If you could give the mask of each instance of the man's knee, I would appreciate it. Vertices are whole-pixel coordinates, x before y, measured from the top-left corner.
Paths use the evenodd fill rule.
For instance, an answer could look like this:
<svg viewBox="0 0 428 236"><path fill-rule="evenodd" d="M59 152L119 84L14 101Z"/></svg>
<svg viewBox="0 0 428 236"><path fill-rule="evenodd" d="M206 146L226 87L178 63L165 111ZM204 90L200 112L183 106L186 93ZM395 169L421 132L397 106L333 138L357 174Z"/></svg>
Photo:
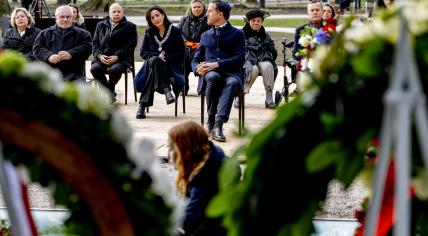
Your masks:
<svg viewBox="0 0 428 236"><path fill-rule="evenodd" d="M217 80L221 78L220 74L216 72L212 71L210 72L208 72L204 77L205 81L208 83L212 83Z"/></svg>
<svg viewBox="0 0 428 236"><path fill-rule="evenodd" d="M112 66L111 67L109 73L111 75L118 76L125 72L126 70L126 66L124 65L122 65L118 63L117 63Z"/></svg>
<svg viewBox="0 0 428 236"><path fill-rule="evenodd" d="M98 74L105 73L106 69L105 71L105 68L97 63L93 63L95 64L92 64L90 70L92 74Z"/></svg>

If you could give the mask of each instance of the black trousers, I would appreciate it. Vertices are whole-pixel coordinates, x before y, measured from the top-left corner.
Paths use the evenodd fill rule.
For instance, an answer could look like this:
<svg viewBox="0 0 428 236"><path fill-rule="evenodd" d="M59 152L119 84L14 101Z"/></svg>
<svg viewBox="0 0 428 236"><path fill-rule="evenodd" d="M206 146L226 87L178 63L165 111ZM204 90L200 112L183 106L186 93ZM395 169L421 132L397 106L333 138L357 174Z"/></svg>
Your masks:
<svg viewBox="0 0 428 236"><path fill-rule="evenodd" d="M240 86L238 79L233 77L224 77L219 73L215 71L209 71L204 77L206 85L206 99L208 116L211 117L215 116L216 120L220 119L224 122L228 121L232 106L234 98Z"/></svg>
<svg viewBox="0 0 428 236"><path fill-rule="evenodd" d="M101 84L107 88L113 93L115 90L115 86L121 78L122 74L123 73L127 70L128 66L124 63L119 61L114 64L110 66L104 64L98 61L93 61L91 67L91 73L95 79L101 83ZM109 76L109 80L107 80L106 75L107 73Z"/></svg>
<svg viewBox="0 0 428 236"><path fill-rule="evenodd" d="M173 78L168 77L168 65L157 56L154 56L150 58L144 63L148 63L149 71L147 79L146 77L146 82L141 94L139 101L139 103L145 107L153 106L154 93L155 91L160 93L164 93L164 89L171 89L171 85L173 82Z"/></svg>

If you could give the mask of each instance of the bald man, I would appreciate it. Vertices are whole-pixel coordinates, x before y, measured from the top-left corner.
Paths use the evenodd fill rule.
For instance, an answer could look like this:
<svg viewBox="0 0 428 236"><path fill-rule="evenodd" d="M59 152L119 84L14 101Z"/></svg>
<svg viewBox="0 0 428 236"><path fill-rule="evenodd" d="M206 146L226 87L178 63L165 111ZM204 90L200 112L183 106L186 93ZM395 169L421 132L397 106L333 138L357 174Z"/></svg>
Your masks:
<svg viewBox="0 0 428 236"><path fill-rule="evenodd" d="M132 65L132 58L137 42L137 34L136 25L126 20L123 9L119 4L113 3L109 9L109 16L104 20L98 23L96 29L93 40L93 53L94 59L91 66L91 72L94 78L107 88L109 92L109 98L111 103L115 102L115 86L120 79L123 72ZM109 80L107 80L106 76L107 72L109 76Z"/></svg>
<svg viewBox="0 0 428 236"><path fill-rule="evenodd" d="M73 15L71 7L67 6L59 6L55 12L55 18L56 24L42 31L35 40L33 48L33 54L36 59L40 61L43 61L60 70L65 81L75 81L84 82L84 78L85 62L91 54L92 46L90 33L87 31L74 26L72 18Z"/></svg>

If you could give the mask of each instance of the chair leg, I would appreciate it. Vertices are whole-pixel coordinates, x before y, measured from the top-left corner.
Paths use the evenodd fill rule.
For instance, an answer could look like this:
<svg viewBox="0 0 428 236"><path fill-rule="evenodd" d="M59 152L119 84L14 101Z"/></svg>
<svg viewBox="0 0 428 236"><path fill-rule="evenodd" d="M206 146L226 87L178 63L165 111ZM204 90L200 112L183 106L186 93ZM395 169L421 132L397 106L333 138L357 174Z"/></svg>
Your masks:
<svg viewBox="0 0 428 236"><path fill-rule="evenodd" d="M205 91L202 91L201 94L201 125L204 126L204 112L205 108L204 110L205 100Z"/></svg>
<svg viewBox="0 0 428 236"><path fill-rule="evenodd" d="M128 88L128 74L126 70L125 72L125 105L127 105Z"/></svg>
<svg viewBox="0 0 428 236"><path fill-rule="evenodd" d="M185 86L182 91L182 95L183 107L183 114L185 114L186 113L185 108Z"/></svg>
<svg viewBox="0 0 428 236"><path fill-rule="evenodd" d="M131 69L131 71L133 78L132 76L133 80L133 84L134 94L134 99L136 103L137 101L137 91L136 90L134 81L135 77L135 70Z"/></svg>
<svg viewBox="0 0 428 236"><path fill-rule="evenodd" d="M241 114L242 112L241 119L242 119L241 122L240 133L239 133L240 135L245 128L245 94L241 94L241 100L240 98L241 103L240 108L241 106Z"/></svg>
<svg viewBox="0 0 428 236"><path fill-rule="evenodd" d="M179 98L176 98L175 103L175 117L177 117L178 103Z"/></svg>
<svg viewBox="0 0 428 236"><path fill-rule="evenodd" d="M242 123L241 124L242 118L242 111L241 113L242 105L241 96L238 96L239 100L240 100L239 102L238 117L238 131L239 135L241 135L241 131Z"/></svg>

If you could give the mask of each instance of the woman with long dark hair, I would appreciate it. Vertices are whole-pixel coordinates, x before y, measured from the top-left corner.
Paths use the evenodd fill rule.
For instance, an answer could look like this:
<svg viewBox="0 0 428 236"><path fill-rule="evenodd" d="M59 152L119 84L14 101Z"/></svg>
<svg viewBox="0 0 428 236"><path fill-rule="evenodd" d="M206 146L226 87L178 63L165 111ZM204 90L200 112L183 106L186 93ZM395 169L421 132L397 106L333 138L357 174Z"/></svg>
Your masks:
<svg viewBox="0 0 428 236"><path fill-rule="evenodd" d="M141 94L139 101L139 107L136 116L137 119L146 119L145 108L153 105L154 91L165 94L167 104L174 103L177 96L182 89L184 85L183 67L184 47L183 41L180 30L176 27L172 25L165 12L160 6L153 6L147 10L146 17L148 27L145 33L140 53L141 57L145 61L143 66L136 76L135 81L136 88Z"/></svg>
<svg viewBox="0 0 428 236"><path fill-rule="evenodd" d="M202 33L209 29L210 27L207 22L206 10L206 6L202 0L191 0L188 10L187 15L182 17L179 22L178 26L182 33L183 38L185 47L184 68L184 73L186 85L185 86L185 95L187 95L189 88L189 84L188 77L191 71L192 73L191 63L193 59L196 50L199 45L199 43Z"/></svg>

